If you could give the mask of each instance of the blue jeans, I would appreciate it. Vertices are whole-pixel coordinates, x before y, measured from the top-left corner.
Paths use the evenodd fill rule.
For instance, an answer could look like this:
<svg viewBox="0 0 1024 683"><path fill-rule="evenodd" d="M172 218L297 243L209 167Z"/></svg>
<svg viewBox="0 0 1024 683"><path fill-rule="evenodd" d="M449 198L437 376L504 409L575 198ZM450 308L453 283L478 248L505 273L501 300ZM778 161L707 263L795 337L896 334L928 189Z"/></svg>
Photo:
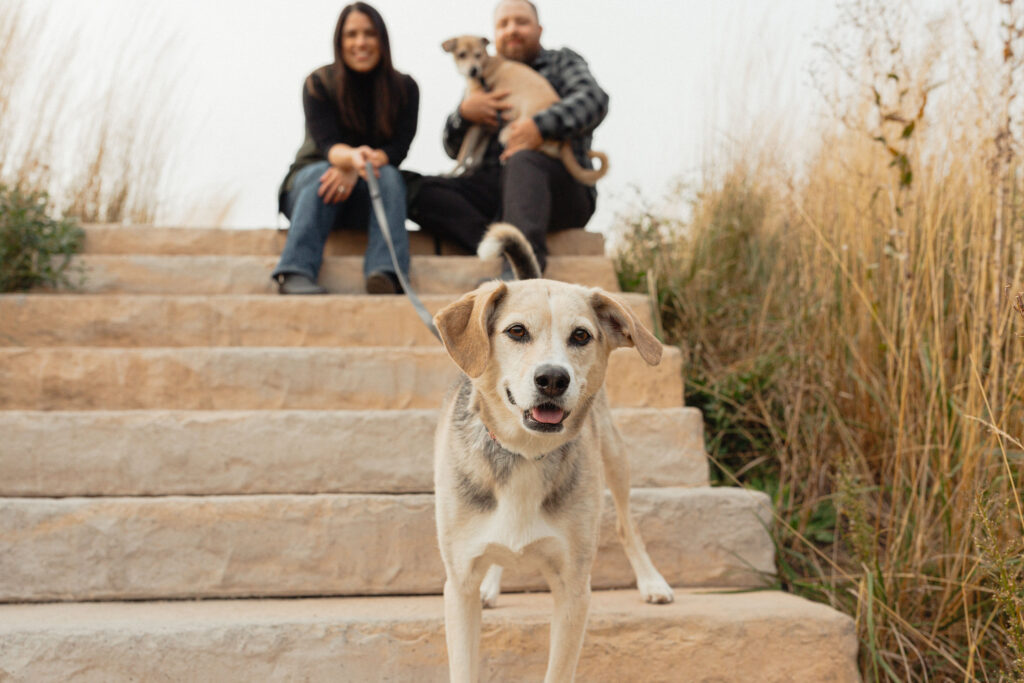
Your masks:
<svg viewBox="0 0 1024 683"><path fill-rule="evenodd" d="M372 210L368 184L361 178L346 201L331 204L325 203L317 194L320 176L329 168L329 162L323 161L306 166L296 174L292 190L285 196L284 211L290 222L286 243L272 278L288 273L302 274L316 282L322 263L324 247L332 228L368 229L368 243L364 258L364 276L379 270L394 274L394 267L376 216ZM398 262L404 275L408 276L409 262L409 242L406 227L406 194L404 182L398 170L390 165L380 167L380 191Z"/></svg>

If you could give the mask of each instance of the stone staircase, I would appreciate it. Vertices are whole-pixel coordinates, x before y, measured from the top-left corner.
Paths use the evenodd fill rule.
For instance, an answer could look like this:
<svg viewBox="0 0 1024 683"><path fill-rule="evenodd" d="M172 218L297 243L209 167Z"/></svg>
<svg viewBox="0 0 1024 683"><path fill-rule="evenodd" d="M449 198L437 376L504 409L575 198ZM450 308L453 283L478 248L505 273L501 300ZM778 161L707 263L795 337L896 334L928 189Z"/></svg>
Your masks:
<svg viewBox="0 0 1024 683"><path fill-rule="evenodd" d="M211 680L438 681L447 679L441 591L445 577L434 537L431 437L442 395L458 371L403 298L361 295L362 234L332 235L321 280L336 296L279 298L268 277L285 238L277 231L87 226L84 288L79 292L0 295L0 604L0 680ZM607 383L615 418L631 450L632 508L654 562L677 591L674 605L647 605L632 588L633 577L616 537L608 500L592 580L595 592L577 678L581 681L857 681L857 643L851 619L824 606L762 588L775 568L767 496L735 489L709 487L700 413L682 405L681 355L669 348L660 366L647 368L631 348L614 352ZM539 576L506 572L498 608L484 612L482 678L495 681L541 680L546 664L550 599ZM485 263L414 233L411 280L433 311L499 270L497 263ZM600 235L571 230L552 236L548 276L618 290ZM648 322L652 312L643 296L622 296Z"/></svg>

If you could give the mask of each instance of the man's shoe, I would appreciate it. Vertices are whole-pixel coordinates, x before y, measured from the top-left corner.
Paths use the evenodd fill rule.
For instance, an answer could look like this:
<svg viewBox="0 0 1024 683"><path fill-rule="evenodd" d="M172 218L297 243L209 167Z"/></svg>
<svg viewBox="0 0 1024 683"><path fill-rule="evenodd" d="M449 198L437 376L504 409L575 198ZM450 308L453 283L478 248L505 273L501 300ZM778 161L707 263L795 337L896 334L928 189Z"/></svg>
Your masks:
<svg viewBox="0 0 1024 683"><path fill-rule="evenodd" d="M365 285L367 294L399 294L403 292L399 281L396 275L387 271L375 271L366 276Z"/></svg>
<svg viewBox="0 0 1024 683"><path fill-rule="evenodd" d="M328 293L326 289L318 285L305 275L294 273L286 273L278 276L279 293L283 295L320 295Z"/></svg>

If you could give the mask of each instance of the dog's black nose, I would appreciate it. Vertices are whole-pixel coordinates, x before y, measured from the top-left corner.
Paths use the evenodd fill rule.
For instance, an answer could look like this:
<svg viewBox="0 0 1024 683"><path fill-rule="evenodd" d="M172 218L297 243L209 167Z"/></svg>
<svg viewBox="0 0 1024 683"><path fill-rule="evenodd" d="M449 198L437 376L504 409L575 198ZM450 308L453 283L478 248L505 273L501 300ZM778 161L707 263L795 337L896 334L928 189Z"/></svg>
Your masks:
<svg viewBox="0 0 1024 683"><path fill-rule="evenodd" d="M554 365L543 365L538 368L535 373L535 384L539 391L546 396L553 397L561 396L566 390L570 383L570 377L568 373L564 368Z"/></svg>

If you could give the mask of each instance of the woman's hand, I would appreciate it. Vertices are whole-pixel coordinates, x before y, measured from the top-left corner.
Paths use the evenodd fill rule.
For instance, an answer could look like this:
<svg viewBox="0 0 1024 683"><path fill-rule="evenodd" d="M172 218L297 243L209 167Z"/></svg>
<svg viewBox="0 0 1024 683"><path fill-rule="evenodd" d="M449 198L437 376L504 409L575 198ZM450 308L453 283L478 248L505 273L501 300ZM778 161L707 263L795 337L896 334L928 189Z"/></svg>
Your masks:
<svg viewBox="0 0 1024 683"><path fill-rule="evenodd" d="M343 169L331 165L321 176L319 180L320 184L317 195L327 204L333 204L347 200L354 188L359 176L354 168Z"/></svg>
<svg viewBox="0 0 1024 683"><path fill-rule="evenodd" d="M389 160L386 153L379 149L375 149L364 145L353 150L353 159L360 177L365 179L366 175L365 165L368 162L373 166L375 177L380 178L379 169L383 166L388 164Z"/></svg>

